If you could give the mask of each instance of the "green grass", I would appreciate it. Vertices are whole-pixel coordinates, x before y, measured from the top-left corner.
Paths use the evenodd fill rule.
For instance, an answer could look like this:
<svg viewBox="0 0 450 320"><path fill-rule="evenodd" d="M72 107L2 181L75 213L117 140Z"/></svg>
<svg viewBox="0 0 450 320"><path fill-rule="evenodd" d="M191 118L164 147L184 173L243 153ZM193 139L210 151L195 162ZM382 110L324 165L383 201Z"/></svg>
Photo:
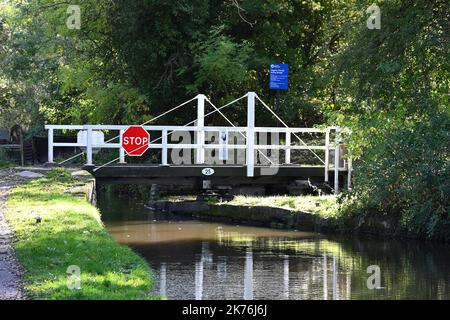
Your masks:
<svg viewBox="0 0 450 320"><path fill-rule="evenodd" d="M297 211L308 212L312 214L318 215L324 218L332 217L336 217L338 211L338 207L335 196L331 195L317 196L267 196L261 197L240 195L228 202L224 202L224 204L246 206L258 206L277 207Z"/></svg>
<svg viewBox="0 0 450 320"><path fill-rule="evenodd" d="M73 183L72 178L67 171L57 169L49 172L48 176L14 188L7 201L6 217L14 229L17 239L15 246L17 258L25 270L24 282L31 299L148 299L157 298L151 295L152 283L151 271L144 259L139 256L126 246L118 244L107 232L102 224L98 210L80 197L75 196L67 191ZM72 265L79 266L81 271L81 290L71 290L67 287L68 281L67 268ZM36 215L42 216L42 223L36 225L35 220Z"/></svg>

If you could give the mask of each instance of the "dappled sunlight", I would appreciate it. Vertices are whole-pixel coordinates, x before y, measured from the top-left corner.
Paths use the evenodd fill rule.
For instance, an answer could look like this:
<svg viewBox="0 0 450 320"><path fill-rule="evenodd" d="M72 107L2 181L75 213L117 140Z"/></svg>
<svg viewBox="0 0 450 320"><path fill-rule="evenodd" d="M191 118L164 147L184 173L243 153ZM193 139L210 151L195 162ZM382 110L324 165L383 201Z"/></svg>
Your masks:
<svg viewBox="0 0 450 320"><path fill-rule="evenodd" d="M271 196L263 197L239 195L232 200L224 203L232 205L251 206L259 206L276 207L296 211L306 212L319 215L323 217L332 217L336 215L338 207L336 200L336 196L332 195L316 196Z"/></svg>

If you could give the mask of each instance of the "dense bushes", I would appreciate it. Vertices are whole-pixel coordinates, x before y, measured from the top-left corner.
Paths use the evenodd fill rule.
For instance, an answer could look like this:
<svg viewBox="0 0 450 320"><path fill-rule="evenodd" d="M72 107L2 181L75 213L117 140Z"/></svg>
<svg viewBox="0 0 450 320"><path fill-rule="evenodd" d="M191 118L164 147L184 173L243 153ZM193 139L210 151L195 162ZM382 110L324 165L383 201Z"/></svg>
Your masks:
<svg viewBox="0 0 450 320"><path fill-rule="evenodd" d="M375 31L362 28L355 30L348 47L338 58L335 71L340 96L348 98L338 100L332 115L353 130L350 144L355 161L355 190L344 197L345 212L363 220L369 214L387 215L398 219L402 228L412 235L427 238L450 240L450 207L449 203L450 185L450 103L448 94L450 87L450 37L448 32L443 32L450 24L450 15L445 1L418 1L413 4L401 1L387 1L382 8L383 17L381 30Z"/></svg>
<svg viewBox="0 0 450 320"><path fill-rule="evenodd" d="M372 214L387 215L396 217L403 230L411 235L426 238L443 239L450 240L450 203L449 199L450 189L450 161L449 128L450 120L447 114L441 113L430 119L409 124L405 121L395 128L386 128L386 132L378 133L384 138L380 140L376 139L364 147L364 155L357 163L357 169L355 173L355 187L353 191L343 196L345 214L349 214L364 220L364 216Z"/></svg>

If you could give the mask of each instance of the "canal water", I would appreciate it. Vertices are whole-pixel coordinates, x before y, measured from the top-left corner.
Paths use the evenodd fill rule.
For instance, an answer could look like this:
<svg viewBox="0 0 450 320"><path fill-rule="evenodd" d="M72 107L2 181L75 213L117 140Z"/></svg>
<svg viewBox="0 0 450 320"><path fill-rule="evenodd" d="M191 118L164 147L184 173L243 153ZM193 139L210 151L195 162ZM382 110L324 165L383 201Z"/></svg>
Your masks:
<svg viewBox="0 0 450 320"><path fill-rule="evenodd" d="M163 295L170 299L299 299L450 299L450 246L410 241L379 240L350 237L332 237L314 233L263 228L194 220L182 217L153 213L142 204L99 196L99 206L105 223L111 235L119 242L127 245L147 259L153 270L155 281L155 293Z"/></svg>

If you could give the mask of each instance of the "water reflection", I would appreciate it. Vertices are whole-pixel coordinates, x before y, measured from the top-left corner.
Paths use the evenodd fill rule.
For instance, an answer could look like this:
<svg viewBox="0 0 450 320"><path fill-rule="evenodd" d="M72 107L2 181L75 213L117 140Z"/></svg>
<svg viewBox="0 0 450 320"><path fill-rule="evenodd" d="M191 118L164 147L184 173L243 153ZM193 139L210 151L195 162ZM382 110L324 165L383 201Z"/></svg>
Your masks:
<svg viewBox="0 0 450 320"><path fill-rule="evenodd" d="M196 262L195 265L195 299L198 300L202 300L203 294L203 261L201 258L200 261Z"/></svg>
<svg viewBox="0 0 450 320"><path fill-rule="evenodd" d="M284 299L289 299L289 256L287 255L285 255L284 259L283 272L284 270L283 277L283 295Z"/></svg>
<svg viewBox="0 0 450 320"><path fill-rule="evenodd" d="M159 275L160 279L160 288L159 292L161 296L166 296L166 265L163 261L161 264Z"/></svg>
<svg viewBox="0 0 450 320"><path fill-rule="evenodd" d="M154 270L156 291L170 299L334 299L450 299L450 246L402 241L386 241L350 238L331 238L310 233L278 230L193 221L182 221L177 218L158 217L145 212L145 219L137 220L135 215L128 220L109 221L103 210L108 230L115 239L130 246L149 260ZM369 290L366 284L368 276L366 268L371 265L379 265L381 269L381 286L385 289Z"/></svg>
<svg viewBox="0 0 450 320"><path fill-rule="evenodd" d="M244 284L244 294L243 298L246 300L253 300L253 254L251 250L251 248L248 248L246 253L245 260Z"/></svg>
<svg viewBox="0 0 450 320"><path fill-rule="evenodd" d="M323 300L328 300L328 281L327 283L328 276L327 261L327 257L325 254L323 257L323 266L322 264L323 272Z"/></svg>

